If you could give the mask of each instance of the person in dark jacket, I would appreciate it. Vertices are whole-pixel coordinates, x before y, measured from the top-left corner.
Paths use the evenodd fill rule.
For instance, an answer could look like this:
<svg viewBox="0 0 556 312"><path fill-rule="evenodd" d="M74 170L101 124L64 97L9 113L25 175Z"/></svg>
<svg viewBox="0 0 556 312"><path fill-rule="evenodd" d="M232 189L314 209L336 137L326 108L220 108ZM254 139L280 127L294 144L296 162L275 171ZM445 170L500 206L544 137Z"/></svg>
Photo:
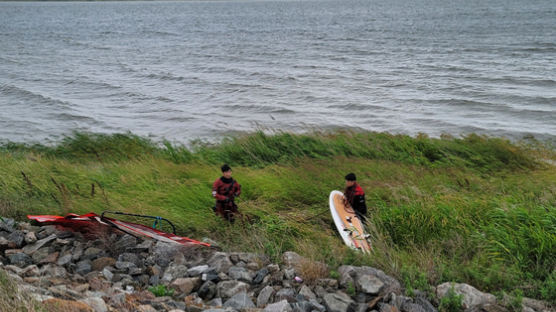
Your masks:
<svg viewBox="0 0 556 312"><path fill-rule="evenodd" d="M232 178L232 171L229 165L225 164L221 168L222 176L213 183L212 194L216 201L214 209L215 213L233 224L235 220L234 216L238 213L238 207L233 200L241 194L241 187L239 183Z"/></svg>
<svg viewBox="0 0 556 312"><path fill-rule="evenodd" d="M365 200L365 194L363 190L360 185L356 181L356 177L354 173L350 173L345 176L346 186L344 193L345 202L346 206L351 206L354 211L359 219L364 223L366 223L366 218L367 208Z"/></svg>

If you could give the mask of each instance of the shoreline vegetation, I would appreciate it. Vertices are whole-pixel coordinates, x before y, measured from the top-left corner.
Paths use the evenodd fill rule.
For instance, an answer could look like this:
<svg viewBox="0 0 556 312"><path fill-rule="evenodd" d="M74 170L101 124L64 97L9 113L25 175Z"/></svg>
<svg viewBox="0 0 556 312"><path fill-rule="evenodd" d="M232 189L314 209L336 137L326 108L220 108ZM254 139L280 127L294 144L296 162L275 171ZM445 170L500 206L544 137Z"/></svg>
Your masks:
<svg viewBox="0 0 556 312"><path fill-rule="evenodd" d="M227 250L263 253L276 258L289 249L315 261L326 262L332 270L342 264L367 265L378 268L402 281L407 289L429 290L430 286L448 281L466 283L486 292L541 299L556 305L556 150L537 142L520 143L472 134L461 138L396 135L386 133L337 131L330 133L295 134L281 132L273 134L259 132L226 139L217 144L196 142L189 148L165 142L159 144L132 134L109 135L77 133L54 146L7 143L0 145L0 216L23 220L29 214L56 214L119 211L162 216L173 221L179 234L198 239L209 236ZM358 181L366 191L370 222L369 229L374 250L371 255L363 255L344 246L334 227L328 208L329 191L343 188L343 177L348 171L357 173ZM210 191L213 180L220 176L219 165L229 163L244 192L237 204L245 217L233 226L213 215Z"/></svg>

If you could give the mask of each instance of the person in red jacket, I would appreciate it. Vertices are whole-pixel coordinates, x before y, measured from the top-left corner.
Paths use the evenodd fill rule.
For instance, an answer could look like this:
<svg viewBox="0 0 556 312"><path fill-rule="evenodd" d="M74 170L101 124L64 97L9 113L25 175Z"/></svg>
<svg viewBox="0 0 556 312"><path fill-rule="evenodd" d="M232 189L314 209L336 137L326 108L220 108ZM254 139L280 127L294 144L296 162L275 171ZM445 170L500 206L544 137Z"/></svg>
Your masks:
<svg viewBox="0 0 556 312"><path fill-rule="evenodd" d="M357 216L362 222L366 224L366 218L367 208L365 200L365 194L363 190L360 185L356 181L356 177L354 173L350 173L345 176L346 183L346 187L344 191L345 204L351 206Z"/></svg>
<svg viewBox="0 0 556 312"><path fill-rule="evenodd" d="M239 183L232 178L232 171L229 165L225 164L221 168L222 176L213 183L212 194L216 201L214 208L215 213L231 223L235 221L234 215L238 213L238 207L233 200L241 194L241 187Z"/></svg>

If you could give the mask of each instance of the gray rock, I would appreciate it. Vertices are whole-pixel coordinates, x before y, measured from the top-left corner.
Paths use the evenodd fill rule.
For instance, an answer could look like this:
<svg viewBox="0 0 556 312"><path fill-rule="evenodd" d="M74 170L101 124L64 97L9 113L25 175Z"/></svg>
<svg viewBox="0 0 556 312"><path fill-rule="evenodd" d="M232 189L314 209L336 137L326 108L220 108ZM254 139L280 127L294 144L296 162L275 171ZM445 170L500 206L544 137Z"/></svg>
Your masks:
<svg viewBox="0 0 556 312"><path fill-rule="evenodd" d="M292 312L293 310L291 306L286 299L272 304L267 305L263 311L266 312Z"/></svg>
<svg viewBox="0 0 556 312"><path fill-rule="evenodd" d="M252 281L253 277L251 272L250 272L245 268L243 267L233 266L229 268L228 273L229 277L232 279L238 280L250 283Z"/></svg>
<svg viewBox="0 0 556 312"><path fill-rule="evenodd" d="M108 310L106 304L102 298L98 297L91 297L81 300L84 303L88 305L96 312L107 312Z"/></svg>
<svg viewBox="0 0 556 312"><path fill-rule="evenodd" d="M205 281L201 286L197 292L199 296L200 297L205 300L211 300L216 294L216 284L210 281Z"/></svg>
<svg viewBox="0 0 556 312"><path fill-rule="evenodd" d="M219 275L214 273L214 271L210 271L207 273L203 273L201 276L202 281L211 281L215 283L219 282L220 280L220 279Z"/></svg>
<svg viewBox="0 0 556 312"><path fill-rule="evenodd" d="M368 305L365 303L359 303L355 305L354 310L353 312L366 312L368 309Z"/></svg>
<svg viewBox="0 0 556 312"><path fill-rule="evenodd" d="M245 283L237 281L223 281L218 283L217 286L217 296L224 299L230 298L236 294L240 293L241 292L247 292L249 288L249 285Z"/></svg>
<svg viewBox="0 0 556 312"><path fill-rule="evenodd" d="M181 293L186 295L190 293L199 286L200 282L200 278L196 277L192 278L178 278L171 283L170 286L171 287L175 289Z"/></svg>
<svg viewBox="0 0 556 312"><path fill-rule="evenodd" d="M207 262L209 266L213 268L219 273L227 273L229 268L233 266L233 265L229 258L227 254L222 252L216 252Z"/></svg>
<svg viewBox="0 0 556 312"><path fill-rule="evenodd" d="M135 264L135 266L140 267L144 266L143 265L143 260L139 258L140 257L136 254L130 253L125 252L127 253L120 254L118 258L118 261L126 262L130 262Z"/></svg>
<svg viewBox="0 0 556 312"><path fill-rule="evenodd" d="M102 271L102 275L104 276L107 281L111 281L114 275L108 268L109 267L105 267Z"/></svg>
<svg viewBox="0 0 556 312"><path fill-rule="evenodd" d="M309 301L301 300L296 303L291 304L292 308L293 308L293 312L310 312L313 310L313 306Z"/></svg>
<svg viewBox="0 0 556 312"><path fill-rule="evenodd" d="M117 261L115 264L115 268L119 270L127 272L129 269L137 267L136 266L135 264L131 262L127 262Z"/></svg>
<svg viewBox="0 0 556 312"><path fill-rule="evenodd" d="M315 292L318 298L323 298L328 292L321 286L316 286L314 289Z"/></svg>
<svg viewBox="0 0 556 312"><path fill-rule="evenodd" d="M404 303L401 308L402 311L405 312L426 312L424 308L417 304L409 302L404 302Z"/></svg>
<svg viewBox="0 0 556 312"><path fill-rule="evenodd" d="M124 252L129 248L135 247L137 244L137 239L129 234L124 234L119 240L114 243L114 251L119 254L123 253Z"/></svg>
<svg viewBox="0 0 556 312"><path fill-rule="evenodd" d="M9 263L23 268L33 263L32 258L27 255L26 253L21 252L19 253L12 254L8 255Z"/></svg>
<svg viewBox="0 0 556 312"><path fill-rule="evenodd" d="M14 219L8 218L1 218L0 221L0 231L5 231L10 233L14 231L15 223Z"/></svg>
<svg viewBox="0 0 556 312"><path fill-rule="evenodd" d="M160 279L158 275L152 275L151 277L150 275L149 281L149 285L156 285L160 284Z"/></svg>
<svg viewBox="0 0 556 312"><path fill-rule="evenodd" d="M496 304L496 298L493 294L484 293L469 285L465 284L451 283L447 282L442 284L437 287L437 295L439 299L443 298L447 294L449 290L453 287L456 294L463 295L463 308L468 309L477 306L491 304Z"/></svg>
<svg viewBox="0 0 556 312"><path fill-rule="evenodd" d="M375 295L379 294L382 289L384 286L384 282L381 281L377 276L371 275L365 275L361 274L356 277L356 281L355 285L357 289L367 294Z"/></svg>
<svg viewBox="0 0 556 312"><path fill-rule="evenodd" d="M214 298L214 299L209 301L207 304L210 306L221 306L223 305L222 300L221 298ZM205 311L207 311L206 309Z"/></svg>
<svg viewBox="0 0 556 312"><path fill-rule="evenodd" d="M3 266L2 268L7 271L12 272L18 275L18 276L22 276L23 274L23 269L17 266L13 265L5 265L7 266Z"/></svg>
<svg viewBox="0 0 556 312"><path fill-rule="evenodd" d="M379 310L379 312L399 312L399 309L395 306L388 304L384 303L380 303L378 304Z"/></svg>
<svg viewBox="0 0 556 312"><path fill-rule="evenodd" d="M188 268L185 266L172 263L167 268L164 272L162 279L163 282L170 282L178 278L182 278L187 276Z"/></svg>
<svg viewBox="0 0 556 312"><path fill-rule="evenodd" d="M286 251L282 256L282 260L285 266L290 267L292 267L298 265L302 259L302 257L298 254L294 252L290 251Z"/></svg>
<svg viewBox="0 0 556 312"><path fill-rule="evenodd" d="M335 289L338 288L338 282L336 279L326 278L322 278L324 279L319 279L317 280L317 284L326 288L331 288Z"/></svg>
<svg viewBox="0 0 556 312"><path fill-rule="evenodd" d="M276 292L275 296L275 300L277 301L286 300L291 303L297 301L296 298L296 293L294 289L290 288L283 288Z"/></svg>
<svg viewBox="0 0 556 312"><path fill-rule="evenodd" d="M323 297L324 304L329 312L347 312L350 307L354 302L348 295L342 292L335 293L331 293L327 294Z"/></svg>
<svg viewBox="0 0 556 312"><path fill-rule="evenodd" d="M157 312L158 310L159 309L155 309L153 306L149 305L140 305L138 306L137 307L137 312Z"/></svg>
<svg viewBox="0 0 556 312"><path fill-rule="evenodd" d="M324 312L326 311L326 307L320 304L317 300L313 299L311 299L308 301L312 304L313 308L313 312L315 310L320 312Z"/></svg>
<svg viewBox="0 0 556 312"><path fill-rule="evenodd" d="M303 285L299 291L299 294L307 300L314 299L316 299L316 295L311 290L308 286L304 285Z"/></svg>
<svg viewBox="0 0 556 312"><path fill-rule="evenodd" d="M255 306L249 297L246 292L241 292L237 294L236 294L229 299L224 303L224 307L229 307L233 308L237 310L240 310L248 308L255 308Z"/></svg>
<svg viewBox="0 0 556 312"><path fill-rule="evenodd" d="M40 273L40 272L39 268L35 265L29 265L21 272L23 276L30 277L38 276Z"/></svg>
<svg viewBox="0 0 556 312"><path fill-rule="evenodd" d="M370 275L376 277L382 281L384 285L381 289L380 294L384 295L392 293L397 294L401 294L401 285L397 280L390 276L386 275L383 271L370 267L362 266L364 267L357 267L353 266L343 265L338 268L338 272L340 273L339 283L342 288L347 288L350 283L355 284L356 280L360 279L364 275Z"/></svg>
<svg viewBox="0 0 556 312"><path fill-rule="evenodd" d="M153 245L153 241L147 239L138 244L139 245L129 247L124 251L137 254L144 252L147 253L152 246Z"/></svg>
<svg viewBox="0 0 556 312"><path fill-rule="evenodd" d="M76 266L75 273L82 275L86 275L87 273L91 272L92 269L91 262L90 260L83 260L79 262L78 262Z"/></svg>
<svg viewBox="0 0 556 312"><path fill-rule="evenodd" d="M275 291L273 287L269 286L266 286L260 291L258 296L257 299L257 307L261 308L267 305Z"/></svg>
<svg viewBox="0 0 556 312"><path fill-rule="evenodd" d="M72 261L72 254L66 254L58 258L57 263L57 265L62 266L64 266L68 264Z"/></svg>
<svg viewBox="0 0 556 312"><path fill-rule="evenodd" d="M24 245L25 239L25 235L22 231L18 230L17 230L15 231L14 231L8 235L7 239L9 242L9 246L13 248L20 248Z"/></svg>
<svg viewBox="0 0 556 312"><path fill-rule="evenodd" d="M286 268L284 271L284 277L287 279L291 280L295 277L296 273L296 272L294 268Z"/></svg>
<svg viewBox="0 0 556 312"><path fill-rule="evenodd" d="M269 272L270 273L274 273L279 271L280 269L280 267L276 264L269 264L267 267L267 268Z"/></svg>
<svg viewBox="0 0 556 312"><path fill-rule="evenodd" d="M0 250L2 250L2 251L11 247L9 247L10 242L5 238L6 237L0 236ZM3 232L1 233L5 233L7 232Z"/></svg>
<svg viewBox="0 0 556 312"><path fill-rule="evenodd" d="M522 306L536 311L548 312L550 304L547 302L525 297L523 297L522 300Z"/></svg>
<svg viewBox="0 0 556 312"><path fill-rule="evenodd" d="M39 263L39 262L47 257L50 253L50 251L48 247L44 247L37 250L31 254L29 254L35 263Z"/></svg>
<svg viewBox="0 0 556 312"><path fill-rule="evenodd" d="M66 278L68 274L65 268L63 267L52 264L48 264L48 265L42 267L41 270L41 275L48 276L63 278Z"/></svg>
<svg viewBox="0 0 556 312"><path fill-rule="evenodd" d="M88 247L84 252L81 258L81 259L85 259L92 260L96 259L100 257L106 256L106 251L102 249L94 247Z"/></svg>
<svg viewBox="0 0 556 312"><path fill-rule="evenodd" d="M416 297L418 298L415 298L414 302L419 305L427 312L438 312L436 308L425 298L420 297Z"/></svg>
<svg viewBox="0 0 556 312"><path fill-rule="evenodd" d="M135 276L142 275L144 270L142 269L144 268L132 267L128 269L128 274L132 276Z"/></svg>
<svg viewBox="0 0 556 312"><path fill-rule="evenodd" d="M256 284L260 284L269 273L269 271L267 268L263 268L256 272L256 273L253 279L253 283Z"/></svg>
<svg viewBox="0 0 556 312"><path fill-rule="evenodd" d="M109 305L114 307L117 308L121 308L125 307L126 301L126 294L122 292L122 293L113 294L110 298Z"/></svg>
<svg viewBox="0 0 556 312"><path fill-rule="evenodd" d="M73 250L72 255L72 260L75 261L79 260L83 254L84 250L84 248L83 244L79 243L77 243L77 244Z"/></svg>
<svg viewBox="0 0 556 312"><path fill-rule="evenodd" d="M37 236L36 238L35 232L29 232L25 234L25 238L24 239L26 244L32 244L36 242L37 240Z"/></svg>
<svg viewBox="0 0 556 312"><path fill-rule="evenodd" d="M187 275L191 277L195 277L201 275L210 271L211 270L209 266L207 265L199 265L201 266L196 266L188 269L187 271Z"/></svg>

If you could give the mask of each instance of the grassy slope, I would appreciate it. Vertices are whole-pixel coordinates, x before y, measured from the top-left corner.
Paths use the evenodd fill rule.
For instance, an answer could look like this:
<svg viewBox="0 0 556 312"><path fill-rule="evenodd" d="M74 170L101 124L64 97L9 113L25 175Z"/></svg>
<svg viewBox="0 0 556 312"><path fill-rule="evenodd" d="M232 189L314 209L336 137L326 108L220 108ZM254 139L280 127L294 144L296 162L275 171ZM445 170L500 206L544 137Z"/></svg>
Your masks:
<svg viewBox="0 0 556 312"><path fill-rule="evenodd" d="M294 250L312 258L325 261L333 266L343 263L365 264L379 267L403 280L408 286L419 288L445 281L467 282L487 291L507 291L556 302L556 171L554 167L536 159L556 159L551 149L517 146L503 140L472 135L463 139L396 136L378 133L354 133L338 132L330 134L295 135L284 133L269 136L259 133L228 140L216 145L197 144L190 150L169 144L159 147L144 139L130 135L111 136L78 134L55 147L5 144L0 150L0 215L22 218L27 214L57 214L112 210L159 215L175 221L180 233L196 238L207 236L224 243L226 248L267 253L276 256L287 250ZM332 189L343 189L343 177L348 171L357 173L359 182L366 191L375 252L368 257L346 249L335 232L328 210L328 194ZM251 218L251 223L228 225L214 216L209 208L213 203L210 193L211 184L219 175L219 164L229 162L234 167L234 177L242 184L243 193L239 202L240 210Z"/></svg>

